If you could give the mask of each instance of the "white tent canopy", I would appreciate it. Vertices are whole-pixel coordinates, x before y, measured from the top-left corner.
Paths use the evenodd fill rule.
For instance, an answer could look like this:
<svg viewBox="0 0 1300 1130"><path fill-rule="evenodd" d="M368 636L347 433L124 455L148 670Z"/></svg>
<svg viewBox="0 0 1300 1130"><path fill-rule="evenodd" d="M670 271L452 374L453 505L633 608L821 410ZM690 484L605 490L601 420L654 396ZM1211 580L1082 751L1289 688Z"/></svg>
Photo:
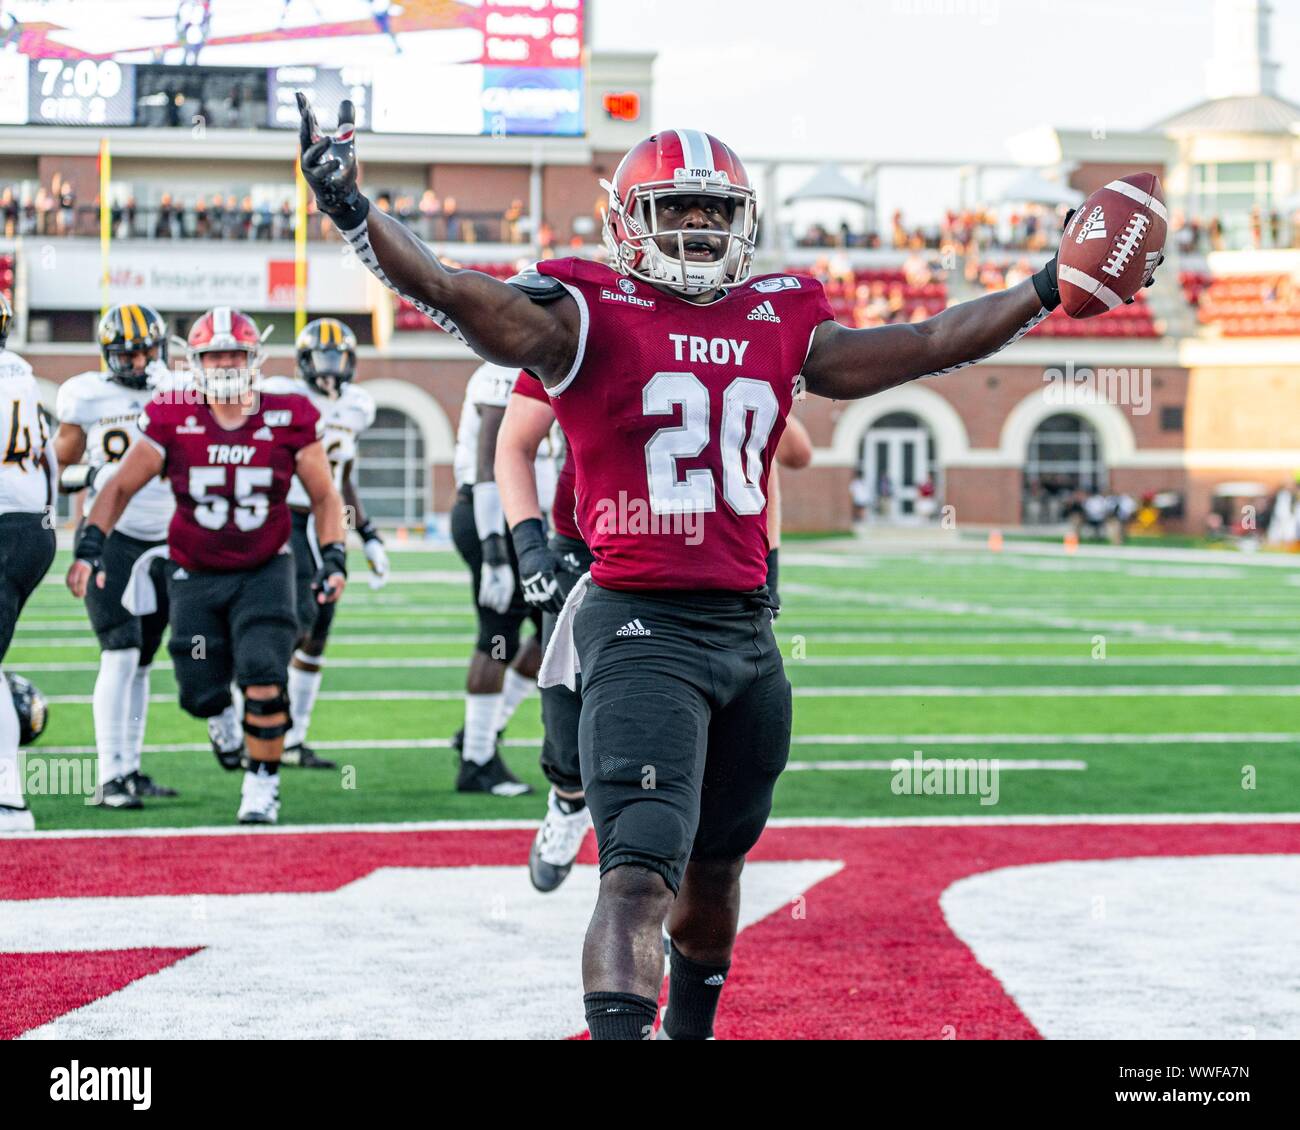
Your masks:
<svg viewBox="0 0 1300 1130"><path fill-rule="evenodd" d="M824 200L844 201L868 207L874 205L874 196L867 187L851 180L838 166L828 164L819 168L804 185L786 197L785 204L790 204L805 201Z"/></svg>
<svg viewBox="0 0 1300 1130"><path fill-rule="evenodd" d="M1010 204L1030 204L1078 206L1085 199L1082 193L1066 185L1048 179L1037 171L1029 170L1018 177L1001 192L1000 202Z"/></svg>

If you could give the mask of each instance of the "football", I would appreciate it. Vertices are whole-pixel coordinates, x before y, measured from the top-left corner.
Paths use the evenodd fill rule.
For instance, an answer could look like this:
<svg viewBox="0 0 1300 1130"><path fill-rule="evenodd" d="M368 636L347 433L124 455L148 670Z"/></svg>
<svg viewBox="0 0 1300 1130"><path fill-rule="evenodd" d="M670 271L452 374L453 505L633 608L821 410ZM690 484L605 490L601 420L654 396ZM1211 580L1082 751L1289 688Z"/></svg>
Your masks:
<svg viewBox="0 0 1300 1130"><path fill-rule="evenodd" d="M1158 176L1151 173L1139 173L1111 181L1091 194L1072 217L1063 234L1058 253L1058 282L1063 310L1072 318L1086 318L1101 314L1133 297L1150 278L1165 243L1168 216Z"/></svg>

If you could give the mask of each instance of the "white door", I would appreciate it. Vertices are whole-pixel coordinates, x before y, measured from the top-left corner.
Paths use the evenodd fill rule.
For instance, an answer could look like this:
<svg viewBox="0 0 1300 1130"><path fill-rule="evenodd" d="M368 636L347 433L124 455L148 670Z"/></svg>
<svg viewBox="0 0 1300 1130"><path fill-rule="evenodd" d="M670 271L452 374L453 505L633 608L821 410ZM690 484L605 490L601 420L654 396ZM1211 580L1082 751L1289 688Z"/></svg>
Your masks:
<svg viewBox="0 0 1300 1130"><path fill-rule="evenodd" d="M866 433L864 449L866 478L871 490L873 516L890 521L917 521L916 506L919 488L929 477L928 434L924 428L872 428Z"/></svg>

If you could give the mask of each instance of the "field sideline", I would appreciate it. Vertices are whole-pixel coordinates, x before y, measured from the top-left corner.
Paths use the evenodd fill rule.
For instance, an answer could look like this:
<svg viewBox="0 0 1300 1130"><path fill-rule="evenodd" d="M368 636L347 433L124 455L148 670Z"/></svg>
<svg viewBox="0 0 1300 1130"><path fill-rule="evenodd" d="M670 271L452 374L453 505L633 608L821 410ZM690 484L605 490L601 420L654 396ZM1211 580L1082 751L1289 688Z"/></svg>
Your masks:
<svg viewBox="0 0 1300 1130"><path fill-rule="evenodd" d="M1139 554L1068 557L1034 548L997 554L971 547L869 553L857 542L791 543L783 552L783 614L776 625L797 699L791 764L776 793L775 817L1001 816L1034 814L1285 813L1300 808L1300 638L1294 634L1300 599L1294 571L1229 557L1166 553L1154 562ZM453 758L445 742L460 724L464 664L473 636L467 584L454 553L420 549L394 554L395 580L377 594L355 572L330 641L324 687L309 739L348 769L347 774L285 770L282 825L538 818L541 796L508 800L455 795ZM107 812L84 804L81 796L30 797L40 829L219 826L233 821L239 777L218 770L201 725L180 712L166 655L156 662L144 768L183 794L136 812ZM5 668L31 677L52 701L50 725L32 758L92 757L91 693L98 654L81 609L62 589L63 553L23 616ZM890 762L923 758L1000 758L996 804L974 795L897 795ZM506 757L517 773L541 788L538 706L534 698L523 704L508 732Z"/></svg>

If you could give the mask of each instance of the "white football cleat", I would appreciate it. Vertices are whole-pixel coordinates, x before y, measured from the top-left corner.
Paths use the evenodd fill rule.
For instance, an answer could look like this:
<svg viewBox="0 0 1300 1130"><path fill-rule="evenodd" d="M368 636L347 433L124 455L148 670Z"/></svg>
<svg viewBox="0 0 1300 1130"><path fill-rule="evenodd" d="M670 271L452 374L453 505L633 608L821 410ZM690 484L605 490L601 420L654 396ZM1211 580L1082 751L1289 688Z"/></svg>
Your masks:
<svg viewBox="0 0 1300 1130"><path fill-rule="evenodd" d="M592 823L589 809L585 806L576 813L566 814L559 808L556 794L553 787L548 795L546 816L536 835L529 857L529 874L531 882L538 891L547 892L555 890L566 879Z"/></svg>
<svg viewBox="0 0 1300 1130"><path fill-rule="evenodd" d="M273 824L277 822L279 807L279 774L260 774L246 770L241 790L241 802L238 814L238 821L242 824Z"/></svg>
<svg viewBox="0 0 1300 1130"><path fill-rule="evenodd" d="M25 807L19 808L4 805L0 805L0 835L25 832L31 832L35 830L35 822L31 810Z"/></svg>

